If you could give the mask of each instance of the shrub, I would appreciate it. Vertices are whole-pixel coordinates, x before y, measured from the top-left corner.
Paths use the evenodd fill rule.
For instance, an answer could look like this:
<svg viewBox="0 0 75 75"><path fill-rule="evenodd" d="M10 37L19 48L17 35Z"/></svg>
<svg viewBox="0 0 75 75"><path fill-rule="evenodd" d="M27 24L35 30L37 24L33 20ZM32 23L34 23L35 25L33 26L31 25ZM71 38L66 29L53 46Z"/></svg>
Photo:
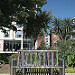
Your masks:
<svg viewBox="0 0 75 75"><path fill-rule="evenodd" d="M12 54L9 58L9 64L13 58L16 58L17 60L17 54Z"/></svg>
<svg viewBox="0 0 75 75"><path fill-rule="evenodd" d="M40 46L36 49L41 50L46 50L50 49L48 45L48 47L46 46L44 41L41 41Z"/></svg>
<svg viewBox="0 0 75 75"><path fill-rule="evenodd" d="M66 41L62 41L58 43L57 43L59 55L59 57L64 59L65 61L65 66L68 67L75 67L75 40L73 39L71 39Z"/></svg>
<svg viewBox="0 0 75 75"><path fill-rule="evenodd" d="M9 56L11 55L5 54L0 54L0 63L3 64L8 64L9 62Z"/></svg>

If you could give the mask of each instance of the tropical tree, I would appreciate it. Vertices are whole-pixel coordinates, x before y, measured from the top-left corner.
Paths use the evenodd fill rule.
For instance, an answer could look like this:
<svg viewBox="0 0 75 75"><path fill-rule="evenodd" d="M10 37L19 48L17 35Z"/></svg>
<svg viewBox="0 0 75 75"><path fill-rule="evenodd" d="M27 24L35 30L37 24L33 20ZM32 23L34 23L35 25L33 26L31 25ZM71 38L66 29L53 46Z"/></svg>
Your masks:
<svg viewBox="0 0 75 75"><path fill-rule="evenodd" d="M63 38L66 40L67 39L67 35L70 35L72 30L71 19L68 17L63 19L64 26L63 30L64 28L64 32L63 33L65 34L62 34L66 37Z"/></svg>
<svg viewBox="0 0 75 75"><path fill-rule="evenodd" d="M55 33L59 35L60 39L62 39L62 29L61 24L62 20L59 18L54 17L53 22L52 20L53 26L53 30Z"/></svg>
<svg viewBox="0 0 75 75"><path fill-rule="evenodd" d="M54 28L53 29L56 34L58 34L61 40L67 40L67 36L69 36L72 30L71 21L71 19L67 17L68 18L61 19L54 17L53 24Z"/></svg>
<svg viewBox="0 0 75 75"><path fill-rule="evenodd" d="M28 22L26 24L27 26L25 31L26 33L26 37L29 37L33 39L34 43L34 46L36 41L36 40L38 36L42 31L42 30L46 32L47 32L47 30L49 27L49 25L48 25L50 22L52 18L52 16L51 11L44 11L42 12L41 10L40 14L36 14L36 18L30 17L27 18Z"/></svg>

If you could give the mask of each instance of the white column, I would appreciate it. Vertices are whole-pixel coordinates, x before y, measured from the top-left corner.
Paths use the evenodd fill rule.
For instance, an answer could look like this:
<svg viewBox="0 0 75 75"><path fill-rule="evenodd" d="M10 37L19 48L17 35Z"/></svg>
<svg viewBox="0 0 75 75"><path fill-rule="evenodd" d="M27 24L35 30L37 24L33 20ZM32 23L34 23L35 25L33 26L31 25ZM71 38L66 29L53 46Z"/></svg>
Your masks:
<svg viewBox="0 0 75 75"><path fill-rule="evenodd" d="M21 49L23 49L23 26L22 28L22 32L21 39L22 37L21 42Z"/></svg>

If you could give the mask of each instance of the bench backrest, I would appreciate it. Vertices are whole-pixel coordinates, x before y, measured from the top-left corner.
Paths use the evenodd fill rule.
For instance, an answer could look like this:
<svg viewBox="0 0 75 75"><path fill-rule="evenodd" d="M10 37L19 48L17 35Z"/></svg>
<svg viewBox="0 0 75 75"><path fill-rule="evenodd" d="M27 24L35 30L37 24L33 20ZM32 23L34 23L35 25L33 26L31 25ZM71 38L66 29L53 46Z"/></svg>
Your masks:
<svg viewBox="0 0 75 75"><path fill-rule="evenodd" d="M58 50L18 50L18 58L17 62L18 60L17 64L18 66L29 67L44 67L51 66L49 67L54 66L58 66Z"/></svg>

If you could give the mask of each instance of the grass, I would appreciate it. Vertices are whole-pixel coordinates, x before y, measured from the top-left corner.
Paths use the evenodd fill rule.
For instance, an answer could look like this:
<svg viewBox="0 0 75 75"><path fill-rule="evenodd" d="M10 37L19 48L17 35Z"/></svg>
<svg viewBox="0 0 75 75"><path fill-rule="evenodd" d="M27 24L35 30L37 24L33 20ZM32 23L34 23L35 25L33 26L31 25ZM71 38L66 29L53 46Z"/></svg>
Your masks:
<svg viewBox="0 0 75 75"><path fill-rule="evenodd" d="M75 68L74 68L68 67L70 68L65 68L65 73L75 73Z"/></svg>

